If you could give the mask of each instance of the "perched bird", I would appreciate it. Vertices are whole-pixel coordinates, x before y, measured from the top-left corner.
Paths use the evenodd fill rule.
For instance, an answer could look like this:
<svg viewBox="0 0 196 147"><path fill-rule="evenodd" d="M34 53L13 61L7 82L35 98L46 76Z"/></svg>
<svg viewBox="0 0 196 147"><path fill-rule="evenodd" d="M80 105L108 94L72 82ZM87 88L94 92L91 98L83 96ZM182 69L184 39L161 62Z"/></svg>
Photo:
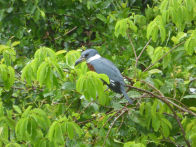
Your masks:
<svg viewBox="0 0 196 147"><path fill-rule="evenodd" d="M100 56L96 49L88 49L84 51L83 51L80 58L75 62L75 66L83 61L86 61L88 68L92 71L94 71L100 74L105 74L109 77L110 83L111 84L107 84L105 81L104 83L108 85L109 88L113 91L117 93L122 93L124 96L128 101L131 105L133 103L132 101L127 94L125 90L125 85L124 80L118 68L110 61Z"/></svg>

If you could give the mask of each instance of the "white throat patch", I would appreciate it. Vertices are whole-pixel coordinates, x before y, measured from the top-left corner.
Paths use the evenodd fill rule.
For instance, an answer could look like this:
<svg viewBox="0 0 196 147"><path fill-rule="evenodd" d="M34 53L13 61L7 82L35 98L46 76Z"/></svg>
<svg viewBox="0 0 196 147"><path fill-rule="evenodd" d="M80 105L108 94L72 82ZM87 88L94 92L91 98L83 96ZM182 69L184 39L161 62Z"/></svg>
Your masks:
<svg viewBox="0 0 196 147"><path fill-rule="evenodd" d="M94 60L101 58L102 57L98 54L94 55L94 56L89 58L86 62L88 63Z"/></svg>

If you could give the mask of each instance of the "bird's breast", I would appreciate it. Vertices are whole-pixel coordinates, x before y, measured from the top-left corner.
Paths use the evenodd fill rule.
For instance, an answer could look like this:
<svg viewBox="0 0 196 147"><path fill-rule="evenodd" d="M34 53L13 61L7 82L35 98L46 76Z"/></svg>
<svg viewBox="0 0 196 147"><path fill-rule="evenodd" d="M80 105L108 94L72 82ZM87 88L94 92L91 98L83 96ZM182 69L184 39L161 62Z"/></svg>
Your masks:
<svg viewBox="0 0 196 147"><path fill-rule="evenodd" d="M89 70L94 71L95 71L95 69L92 64L88 63L87 64L87 65L89 69Z"/></svg>

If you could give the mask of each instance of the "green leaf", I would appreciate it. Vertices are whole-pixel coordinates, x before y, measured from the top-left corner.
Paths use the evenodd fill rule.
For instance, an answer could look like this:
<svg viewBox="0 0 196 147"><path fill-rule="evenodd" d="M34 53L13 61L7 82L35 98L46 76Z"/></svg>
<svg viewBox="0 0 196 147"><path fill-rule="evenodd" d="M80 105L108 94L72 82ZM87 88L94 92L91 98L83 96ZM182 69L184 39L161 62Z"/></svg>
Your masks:
<svg viewBox="0 0 196 147"><path fill-rule="evenodd" d="M79 79L77 81L76 85L76 89L77 91L82 93L82 92L84 88L83 87L85 79L83 75L81 75Z"/></svg>
<svg viewBox="0 0 196 147"><path fill-rule="evenodd" d="M164 52L163 48L161 47L157 47L154 51L154 53L152 59L152 63L155 63L157 61L163 56Z"/></svg>
<svg viewBox="0 0 196 147"><path fill-rule="evenodd" d="M21 147L19 144L15 143L10 143L5 146L6 147Z"/></svg>
<svg viewBox="0 0 196 147"><path fill-rule="evenodd" d="M154 117L156 117L157 111L156 113L158 103L157 100L155 100L152 106L151 111L151 115Z"/></svg>
<svg viewBox="0 0 196 147"><path fill-rule="evenodd" d="M20 44L20 41L16 41L12 43L11 46L12 47L14 47Z"/></svg>
<svg viewBox="0 0 196 147"><path fill-rule="evenodd" d="M31 111L31 117L33 117L36 122L39 126L41 128L45 130L48 130L50 124L50 120L48 118L46 114L42 109L36 108L32 110Z"/></svg>
<svg viewBox="0 0 196 147"><path fill-rule="evenodd" d="M158 69L153 69L147 72L150 74L150 75L158 73L162 74L162 71Z"/></svg>
<svg viewBox="0 0 196 147"><path fill-rule="evenodd" d="M126 19L122 19L118 21L117 22L115 26L115 32L114 33L117 38L119 35L123 35L121 36L125 37L129 28L134 31L137 31L137 27L135 25L130 19L131 18L124 18Z"/></svg>
<svg viewBox="0 0 196 147"><path fill-rule="evenodd" d="M48 70L48 68L50 68L47 62L43 62L39 67L37 73L37 80L39 81L40 85L41 88L45 80L46 81L50 79L46 79Z"/></svg>
<svg viewBox="0 0 196 147"><path fill-rule="evenodd" d="M48 133L48 138L51 142L52 141L56 138L54 138L55 136L55 128L57 124L57 122L55 120L50 127Z"/></svg>
<svg viewBox="0 0 196 147"><path fill-rule="evenodd" d="M55 133L53 137L55 137L52 139L56 141L55 142L59 143L57 144L62 144L63 145L64 144L64 140L62 132L61 127L59 123L56 123L55 128Z"/></svg>
<svg viewBox="0 0 196 147"><path fill-rule="evenodd" d="M154 48L152 46L148 45L147 50L147 52L149 56L151 59L152 61L152 59L154 55L153 56L154 52Z"/></svg>
<svg viewBox="0 0 196 147"><path fill-rule="evenodd" d="M23 80L27 79L26 80L29 85L33 84L31 83L34 78L33 71L31 64L32 63L28 63L22 70L22 72L21 79Z"/></svg>
<svg viewBox="0 0 196 147"><path fill-rule="evenodd" d="M20 131L20 134L24 140L28 138L27 130L28 120L29 119L25 118L23 119L22 119Z"/></svg>
<svg viewBox="0 0 196 147"><path fill-rule="evenodd" d="M22 112L19 106L15 105L13 105L14 110L18 113L21 114L19 113L23 113Z"/></svg>
<svg viewBox="0 0 196 147"><path fill-rule="evenodd" d="M27 131L31 138L31 139L35 139L37 134L36 135L37 131L37 127L38 127L36 122L33 118L29 118L28 121Z"/></svg>
<svg viewBox="0 0 196 147"><path fill-rule="evenodd" d="M145 104L144 102L140 104L140 115L143 115L144 111L145 106L144 108Z"/></svg>
<svg viewBox="0 0 196 147"><path fill-rule="evenodd" d="M156 115L157 116L153 116L152 119L152 127L153 127L155 132L157 132L159 129L161 125L161 122L158 116Z"/></svg>
<svg viewBox="0 0 196 147"><path fill-rule="evenodd" d="M90 96L95 100L96 100L96 88L94 84L94 80L91 78L92 79L88 79L90 80L88 81L86 89Z"/></svg>
<svg viewBox="0 0 196 147"><path fill-rule="evenodd" d="M172 125L171 125L170 121L169 121L165 118L161 118L161 121L165 123L170 129L172 129Z"/></svg>
<svg viewBox="0 0 196 147"><path fill-rule="evenodd" d="M162 132L164 136L165 137L169 137L170 132L169 129L168 125L167 125L163 122L161 122Z"/></svg>
<svg viewBox="0 0 196 147"><path fill-rule="evenodd" d="M90 71L85 74L87 75L81 75L76 84L76 90L81 93L84 94L86 99L90 100L90 98L96 99L97 94L98 94L99 100L100 103L101 101L101 104L105 104L106 101L104 93L104 87L103 82L99 79L102 79L107 82L109 82L109 78L106 75L102 74L101 75L91 71Z"/></svg>
<svg viewBox="0 0 196 147"><path fill-rule="evenodd" d="M196 30L194 30L191 34L191 35L186 41L184 45L185 49L188 54L188 55L192 55L193 53L196 49Z"/></svg>
<svg viewBox="0 0 196 147"><path fill-rule="evenodd" d="M104 15L100 14L96 14L96 17L102 21L106 23L107 21L107 20Z"/></svg>
<svg viewBox="0 0 196 147"><path fill-rule="evenodd" d="M8 76L7 66L3 64L1 64L0 67L0 76L4 83L5 81L6 83Z"/></svg>
<svg viewBox="0 0 196 147"><path fill-rule="evenodd" d="M74 128L71 122L67 122L66 125L67 123L66 127L67 125L67 129L68 137L71 139L75 138L74 137Z"/></svg>
<svg viewBox="0 0 196 147"><path fill-rule="evenodd" d="M163 59L163 69L167 68L168 66L171 62L171 54L170 53L166 55Z"/></svg>
<svg viewBox="0 0 196 147"><path fill-rule="evenodd" d="M32 106L28 106L28 108L23 112L22 117L24 117L24 118L28 116L29 115L32 108Z"/></svg>
<svg viewBox="0 0 196 147"><path fill-rule="evenodd" d="M196 113L196 107L189 107L189 109L195 111Z"/></svg>
<svg viewBox="0 0 196 147"><path fill-rule="evenodd" d="M191 94L193 95L187 95L182 98L184 98L188 99L192 98L196 98L196 94Z"/></svg>
<svg viewBox="0 0 196 147"><path fill-rule="evenodd" d="M37 59L39 64L40 64L44 61L45 61L46 58L48 58L52 61L55 62L56 60L56 56L55 52L51 49L46 47L39 47L41 48L37 50L34 56L35 59Z"/></svg>
<svg viewBox="0 0 196 147"><path fill-rule="evenodd" d="M134 141L130 142L125 143L123 147L145 147L145 145L141 143L137 143Z"/></svg>
<svg viewBox="0 0 196 147"><path fill-rule="evenodd" d="M109 77L105 74L99 74L99 78L103 80L108 84L110 84Z"/></svg>
<svg viewBox="0 0 196 147"><path fill-rule="evenodd" d="M48 89L52 89L53 85L54 87L53 82L53 74L51 70L51 68L48 68L46 76L47 81L46 79L46 86Z"/></svg>
<svg viewBox="0 0 196 147"><path fill-rule="evenodd" d="M45 12L41 10L39 10L42 17L45 19Z"/></svg>
<svg viewBox="0 0 196 147"><path fill-rule="evenodd" d="M61 79L62 81L65 76L63 71L59 66L57 63L53 63L53 67L55 70L55 72L59 75L57 76L56 77Z"/></svg>
<svg viewBox="0 0 196 147"><path fill-rule="evenodd" d="M146 103L145 107L145 111L144 115L147 123L146 124L147 129L151 128L150 127L151 122L152 118L151 111L151 103L147 102L149 103Z"/></svg>
<svg viewBox="0 0 196 147"><path fill-rule="evenodd" d="M177 36L176 37L174 36L170 39L175 43L173 44L178 44L183 38L187 37L187 33L182 32L178 32Z"/></svg>
<svg viewBox="0 0 196 147"><path fill-rule="evenodd" d="M81 53L78 51L76 51L72 50L74 51L70 51L66 54L65 59L66 59L66 63L70 68L74 69L75 62L78 58L79 59Z"/></svg>
<svg viewBox="0 0 196 147"><path fill-rule="evenodd" d="M159 15L152 21L151 21L147 28L147 37L149 40L150 36L152 36L152 40L155 41L158 39L158 31L160 31L160 34L162 42L166 39L166 33L164 23L161 16Z"/></svg>
<svg viewBox="0 0 196 147"><path fill-rule="evenodd" d="M7 88L9 88L14 84L15 78L15 73L14 69L10 66L8 66L9 79L8 83L9 87Z"/></svg>
<svg viewBox="0 0 196 147"><path fill-rule="evenodd" d="M79 126L75 123L73 121L72 125L76 134L80 137L81 137L82 131Z"/></svg>
<svg viewBox="0 0 196 147"><path fill-rule="evenodd" d="M66 50L60 50L55 53L57 56L61 54L63 54L67 52Z"/></svg>

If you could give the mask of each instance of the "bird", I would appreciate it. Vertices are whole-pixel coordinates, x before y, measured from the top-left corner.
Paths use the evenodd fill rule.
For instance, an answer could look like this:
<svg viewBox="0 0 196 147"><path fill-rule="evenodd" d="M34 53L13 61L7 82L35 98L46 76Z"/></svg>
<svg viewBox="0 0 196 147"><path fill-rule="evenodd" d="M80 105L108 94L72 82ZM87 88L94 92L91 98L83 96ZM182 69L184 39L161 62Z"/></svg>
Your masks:
<svg viewBox="0 0 196 147"><path fill-rule="evenodd" d="M125 83L123 78L118 68L109 60L100 56L100 55L96 49L85 49L81 54L80 58L75 62L75 66L84 61L86 61L87 65L89 69L90 70L95 72L99 74L106 74L109 78L110 83L108 85L105 81L104 84L105 84L113 91L117 93L123 94L124 96L130 104L133 104L133 102L129 97L126 92L125 87Z"/></svg>

